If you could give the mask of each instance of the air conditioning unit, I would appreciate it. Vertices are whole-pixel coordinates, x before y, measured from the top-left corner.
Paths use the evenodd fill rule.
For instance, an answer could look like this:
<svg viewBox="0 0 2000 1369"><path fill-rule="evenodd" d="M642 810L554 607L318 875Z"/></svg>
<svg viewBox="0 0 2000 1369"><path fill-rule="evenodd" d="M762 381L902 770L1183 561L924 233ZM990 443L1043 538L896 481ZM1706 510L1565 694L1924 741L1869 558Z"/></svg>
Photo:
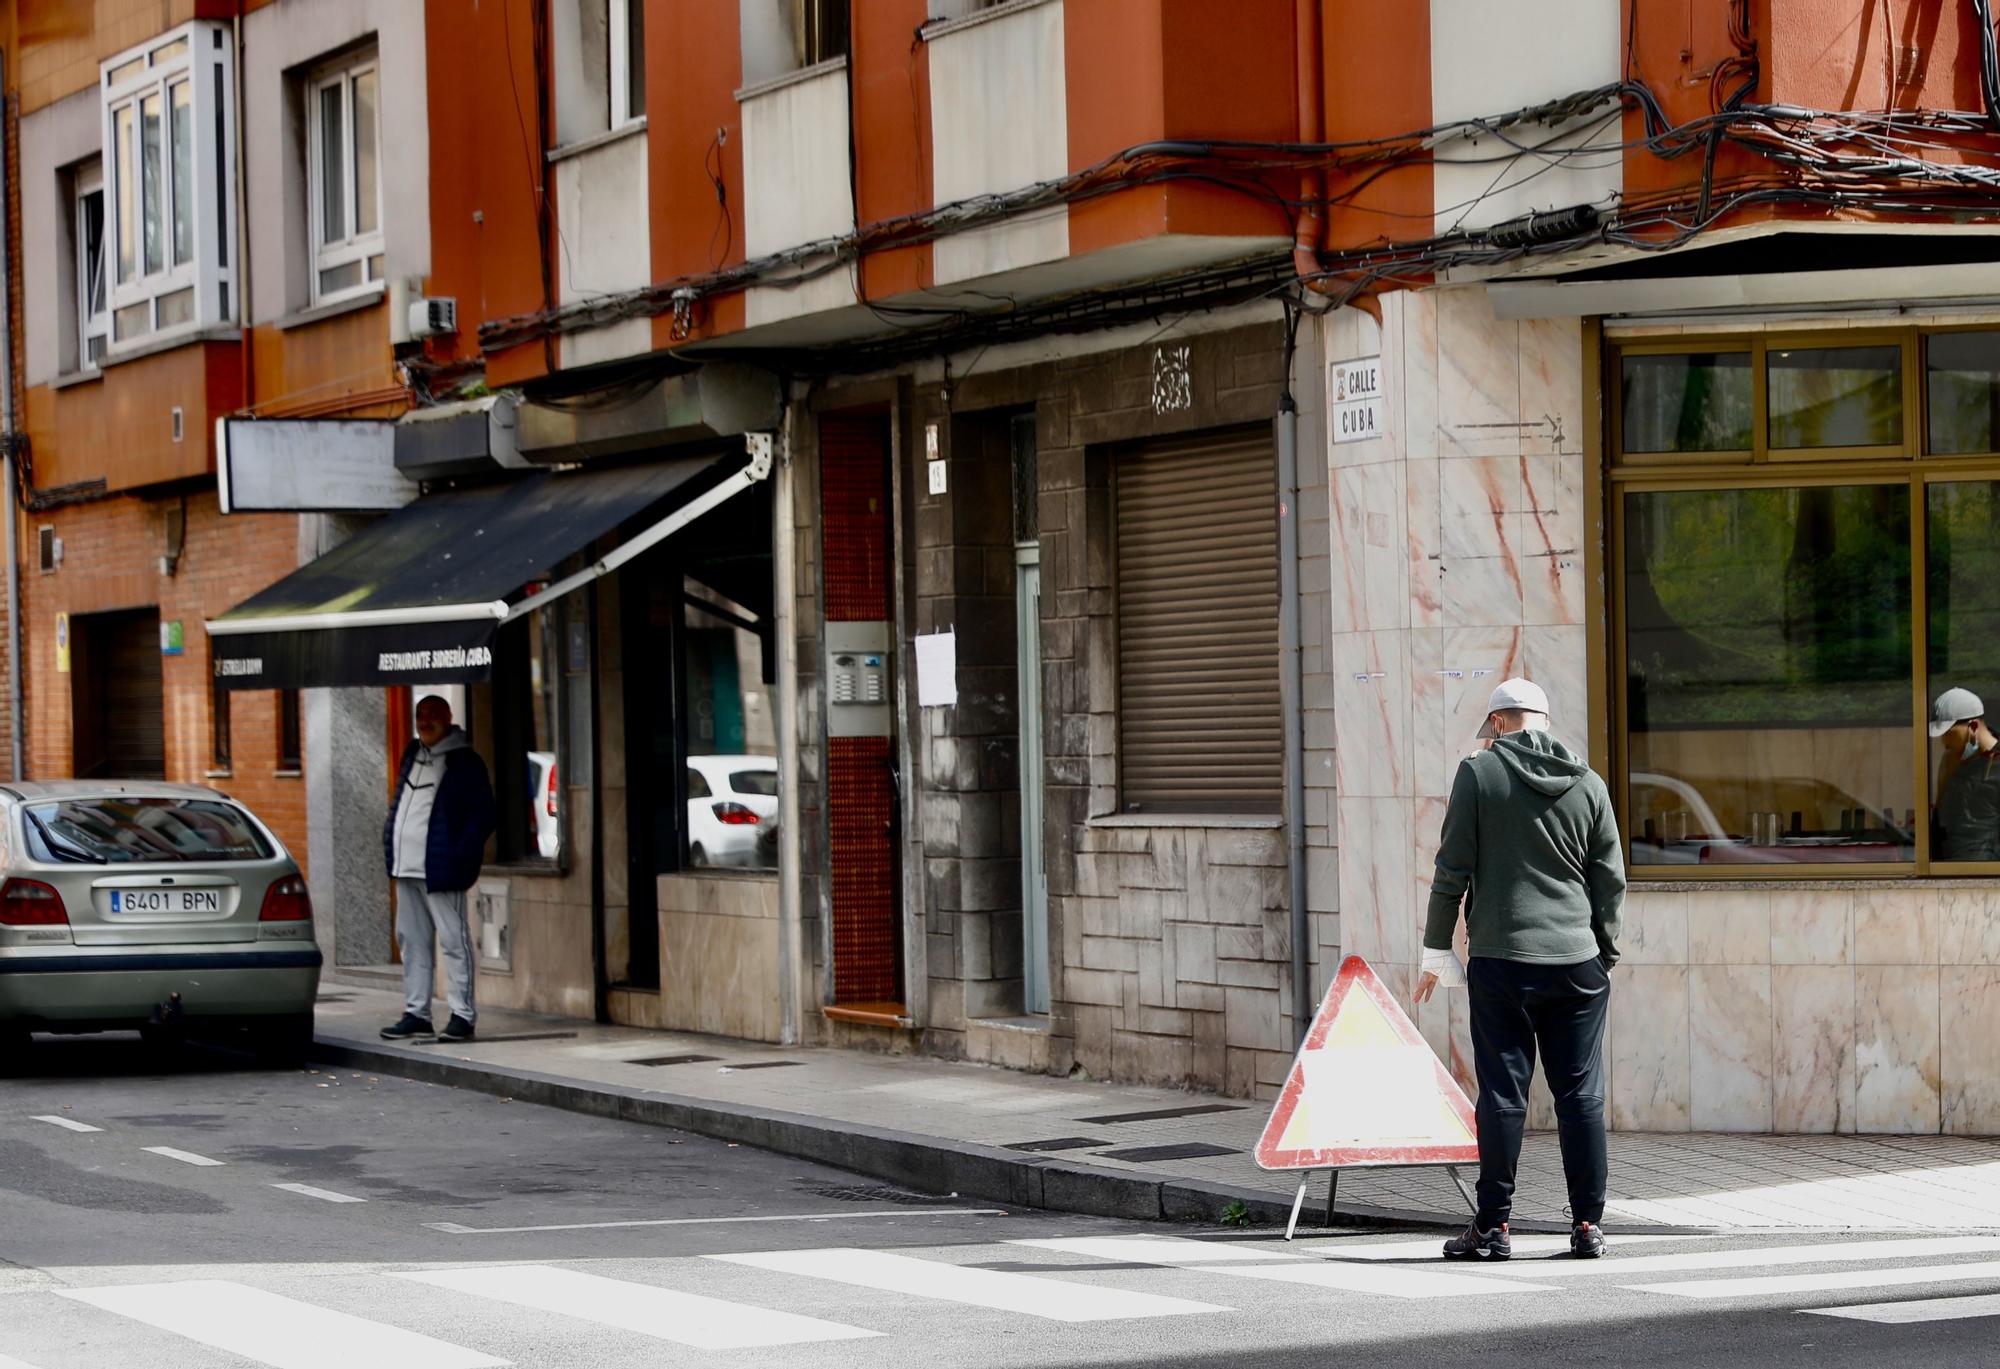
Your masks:
<svg viewBox="0 0 2000 1369"><path fill-rule="evenodd" d="M410 300L407 307L407 334L413 340L432 336L452 334L457 331L455 298L418 297Z"/></svg>

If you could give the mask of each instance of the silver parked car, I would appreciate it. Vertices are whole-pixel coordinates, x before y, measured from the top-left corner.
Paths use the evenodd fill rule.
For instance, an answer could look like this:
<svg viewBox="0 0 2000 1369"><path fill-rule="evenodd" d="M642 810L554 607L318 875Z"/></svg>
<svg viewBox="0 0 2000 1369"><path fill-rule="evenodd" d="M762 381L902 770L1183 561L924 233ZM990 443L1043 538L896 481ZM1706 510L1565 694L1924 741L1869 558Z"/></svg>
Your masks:
<svg viewBox="0 0 2000 1369"><path fill-rule="evenodd" d="M296 1060L310 1043L321 964L306 884L282 843L242 805L211 789L182 783L73 781L0 787L0 1066L37 1031L65 1033L134 1028L156 1038L190 1030L227 1028L247 1034L249 1045L271 1059Z"/></svg>

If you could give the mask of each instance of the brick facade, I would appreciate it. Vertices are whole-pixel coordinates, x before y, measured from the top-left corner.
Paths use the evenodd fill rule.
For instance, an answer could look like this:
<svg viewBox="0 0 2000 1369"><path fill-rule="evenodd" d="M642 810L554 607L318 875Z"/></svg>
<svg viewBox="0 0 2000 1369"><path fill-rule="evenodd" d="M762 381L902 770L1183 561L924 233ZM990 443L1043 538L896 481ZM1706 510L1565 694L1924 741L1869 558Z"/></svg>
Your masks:
<svg viewBox="0 0 2000 1369"><path fill-rule="evenodd" d="M232 764L227 773L212 773L209 655L203 624L292 570L299 562L298 519L292 515L222 515L212 491L150 498L120 497L25 515L23 599L26 710L28 719L27 778L66 778L73 769L72 677L59 671L55 635L57 614L82 615L157 606L161 619L183 623L185 652L162 660L166 779L216 785L244 802L277 832L303 866L307 859L305 790L299 772L282 767L275 691L238 691L231 701ZM185 506L185 547L171 577L162 572L168 512ZM37 570L37 529L51 526L64 546L61 565L51 573Z"/></svg>

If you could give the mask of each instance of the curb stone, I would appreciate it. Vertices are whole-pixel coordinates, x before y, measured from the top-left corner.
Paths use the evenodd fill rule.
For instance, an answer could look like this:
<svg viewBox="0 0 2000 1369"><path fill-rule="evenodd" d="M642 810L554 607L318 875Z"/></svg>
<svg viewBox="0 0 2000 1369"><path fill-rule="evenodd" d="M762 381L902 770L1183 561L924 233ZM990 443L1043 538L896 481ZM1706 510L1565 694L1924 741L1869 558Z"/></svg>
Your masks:
<svg viewBox="0 0 2000 1369"><path fill-rule="evenodd" d="M496 1067L441 1053L449 1047L409 1050L323 1035L314 1042L311 1059L565 1109L576 1113L670 1128L817 1162L924 1191L956 1194L1014 1206L1110 1218L1216 1224L1230 1202L1243 1202L1253 1222L1282 1227L1289 1214L1289 1202L1259 1189L1181 1178L1154 1179L991 1146L771 1110ZM1412 1230L1458 1229L1464 1215L1366 1206L1344 1206L1336 1213L1342 1227ZM1524 1220L1515 1230L1565 1232L1566 1226ZM1300 1230L1310 1232L1319 1213L1309 1199Z"/></svg>

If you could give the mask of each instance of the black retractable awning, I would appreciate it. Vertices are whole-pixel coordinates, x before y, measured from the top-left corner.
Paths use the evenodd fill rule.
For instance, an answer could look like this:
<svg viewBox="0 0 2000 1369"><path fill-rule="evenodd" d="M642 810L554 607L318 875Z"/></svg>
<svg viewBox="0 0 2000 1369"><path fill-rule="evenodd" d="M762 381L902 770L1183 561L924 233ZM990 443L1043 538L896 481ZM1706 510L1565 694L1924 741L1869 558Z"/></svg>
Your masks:
<svg viewBox="0 0 2000 1369"><path fill-rule="evenodd" d="M348 541L207 624L216 680L225 689L257 689L477 682L489 676L494 635L502 624L538 604L596 578L761 477L767 466L717 480L731 463L707 456L600 471L541 473L503 484L428 495L363 530ZM515 598L525 586L550 579L558 566L614 530L644 517L651 525L621 544L620 552L525 599Z"/></svg>

